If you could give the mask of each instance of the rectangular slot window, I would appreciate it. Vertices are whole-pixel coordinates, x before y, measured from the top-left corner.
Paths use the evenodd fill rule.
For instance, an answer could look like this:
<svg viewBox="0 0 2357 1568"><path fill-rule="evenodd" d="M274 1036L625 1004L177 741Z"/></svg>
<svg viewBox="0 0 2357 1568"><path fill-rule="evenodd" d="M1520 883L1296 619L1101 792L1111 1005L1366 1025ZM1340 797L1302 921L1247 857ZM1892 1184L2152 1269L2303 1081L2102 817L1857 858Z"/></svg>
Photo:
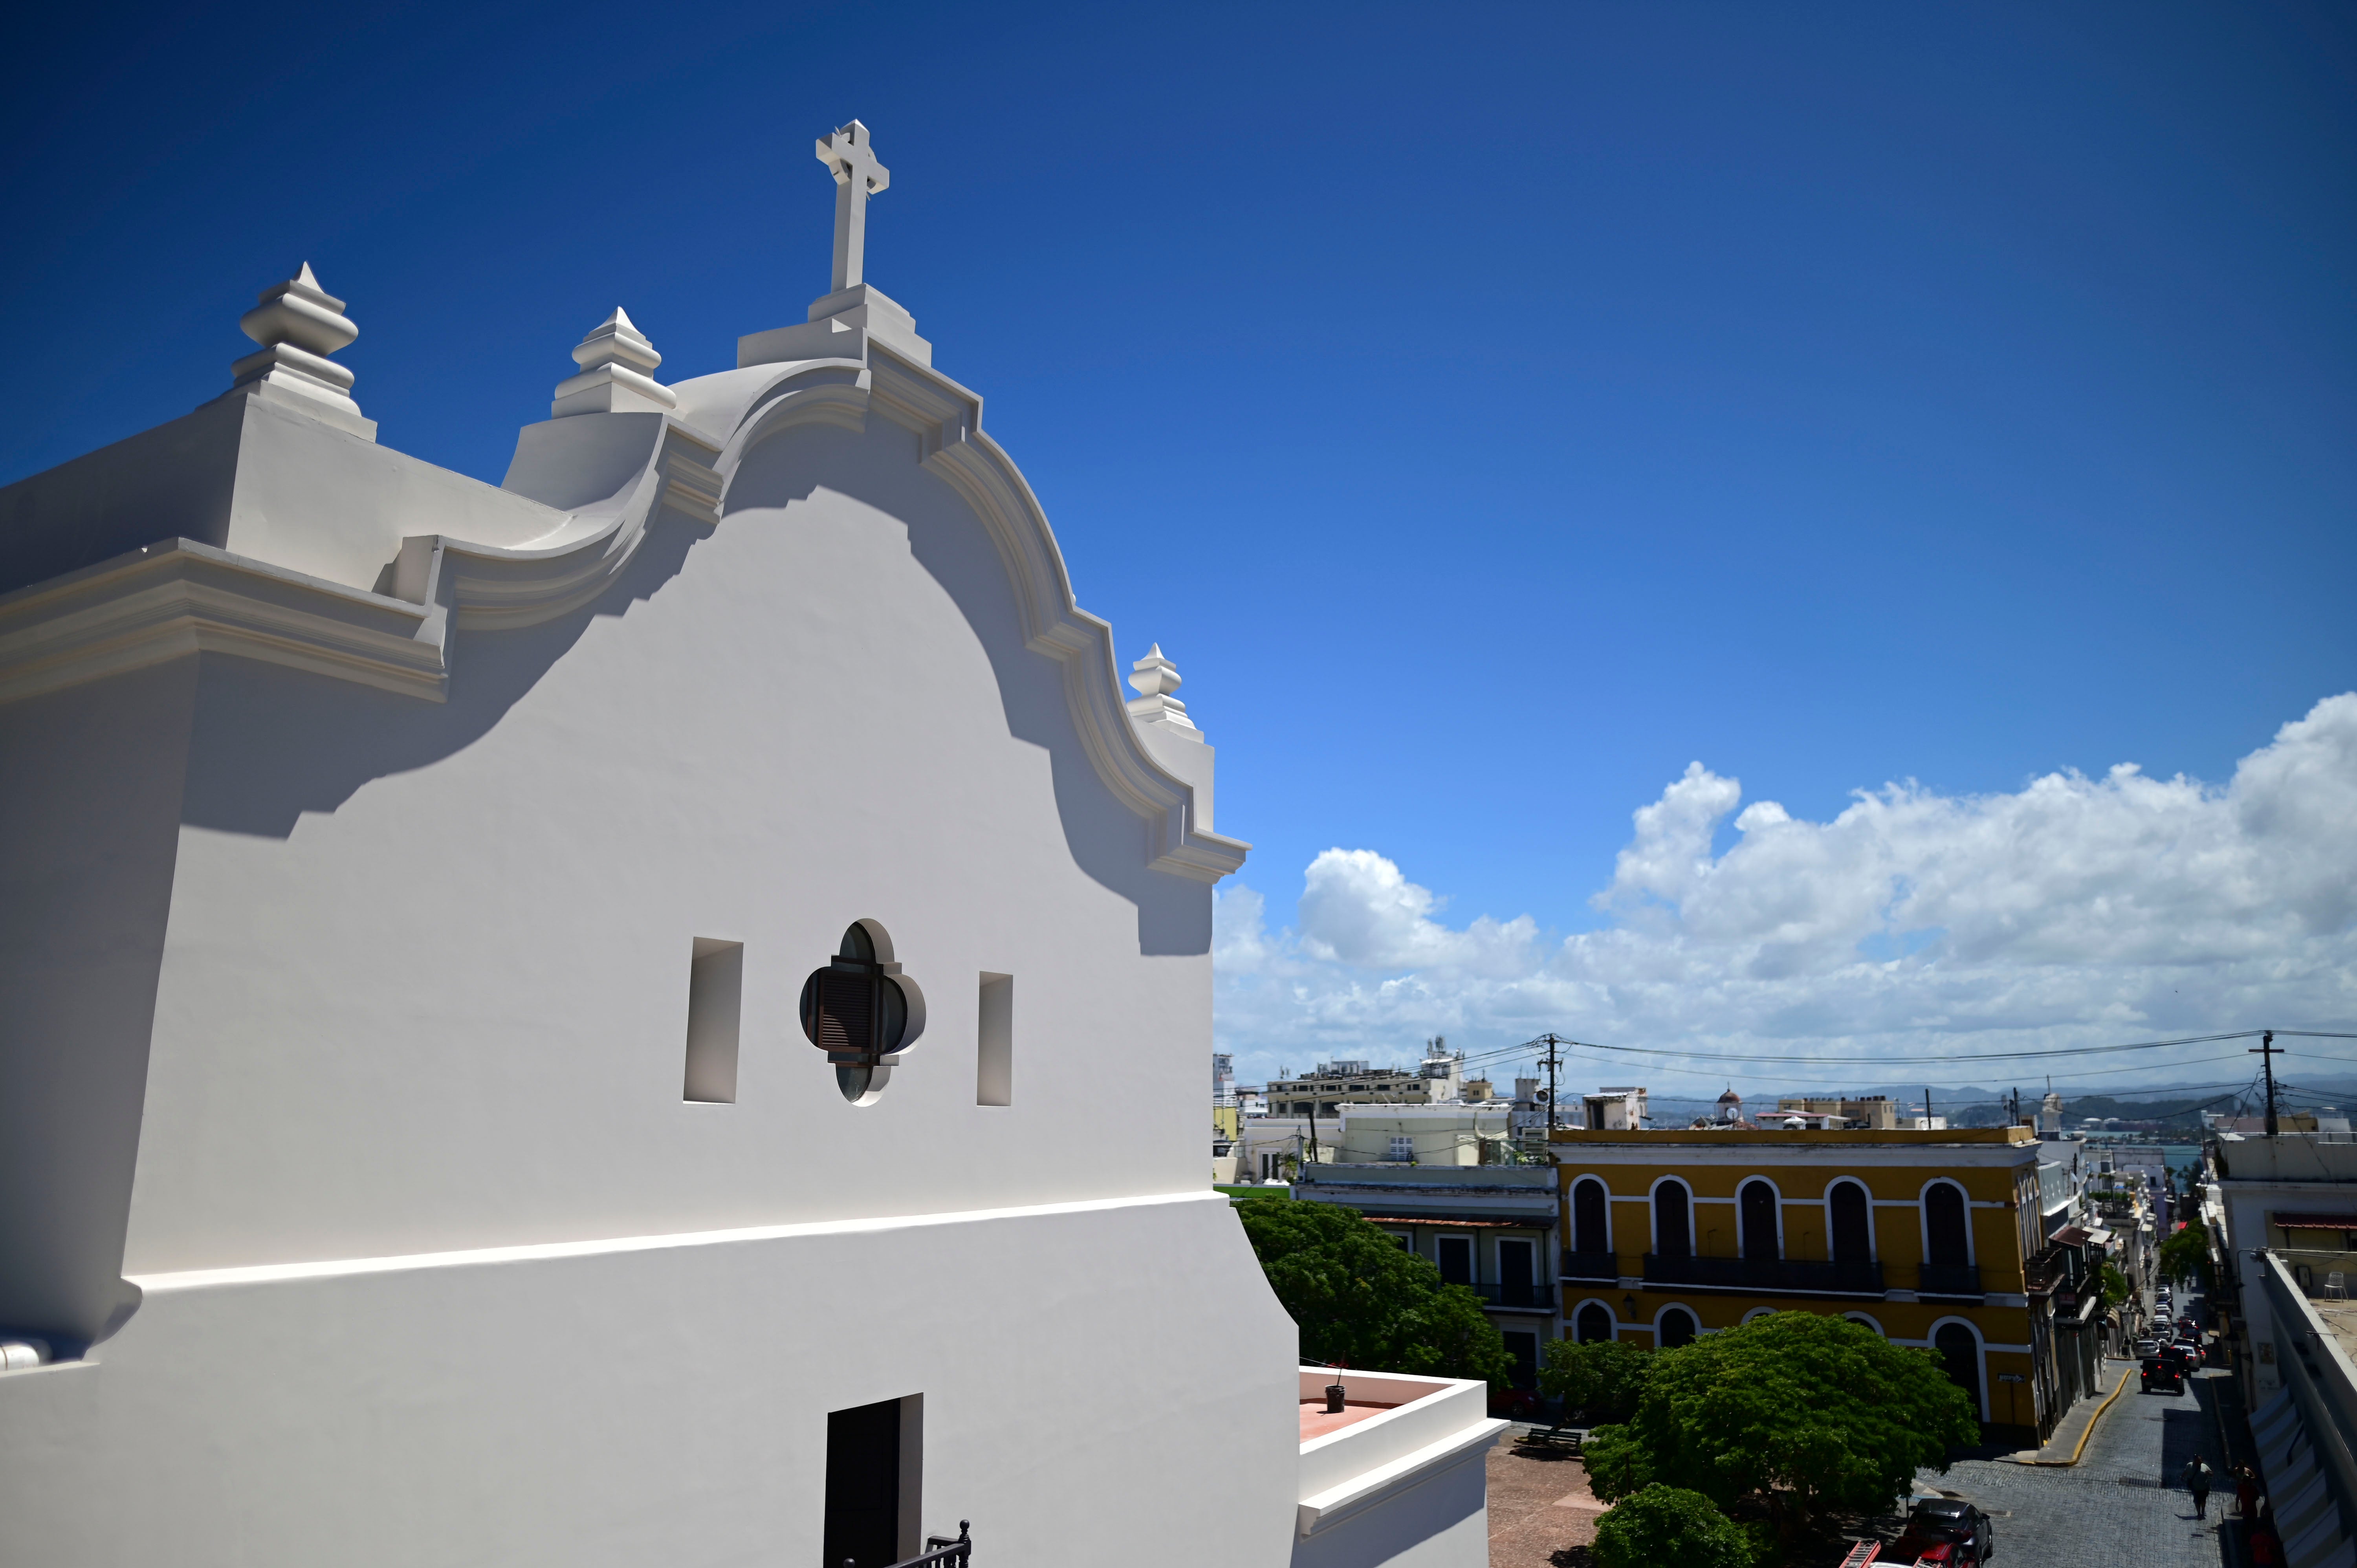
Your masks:
<svg viewBox="0 0 2357 1568"><path fill-rule="evenodd" d="M980 976L977 1064L977 1104L986 1106L1011 1105L1012 1072L1012 975L984 972Z"/></svg>
<svg viewBox="0 0 2357 1568"><path fill-rule="evenodd" d="M743 944L698 937L693 943L683 1099L692 1102L733 1103L737 1097Z"/></svg>
<svg viewBox="0 0 2357 1568"><path fill-rule="evenodd" d="M859 1568L885 1568L915 1554L921 1482L921 1395L912 1395L828 1413L822 1568L842 1568L846 1562Z"/></svg>

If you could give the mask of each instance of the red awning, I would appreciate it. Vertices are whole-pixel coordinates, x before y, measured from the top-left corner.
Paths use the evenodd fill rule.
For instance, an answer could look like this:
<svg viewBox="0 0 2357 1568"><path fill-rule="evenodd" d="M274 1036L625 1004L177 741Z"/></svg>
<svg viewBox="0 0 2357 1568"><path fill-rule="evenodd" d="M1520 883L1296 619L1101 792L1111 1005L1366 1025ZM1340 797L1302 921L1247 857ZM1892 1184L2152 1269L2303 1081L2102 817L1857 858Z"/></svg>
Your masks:
<svg viewBox="0 0 2357 1568"><path fill-rule="evenodd" d="M2273 1223L2286 1230L2313 1230L2357 1231L2357 1214L2342 1213L2279 1213L2272 1217Z"/></svg>

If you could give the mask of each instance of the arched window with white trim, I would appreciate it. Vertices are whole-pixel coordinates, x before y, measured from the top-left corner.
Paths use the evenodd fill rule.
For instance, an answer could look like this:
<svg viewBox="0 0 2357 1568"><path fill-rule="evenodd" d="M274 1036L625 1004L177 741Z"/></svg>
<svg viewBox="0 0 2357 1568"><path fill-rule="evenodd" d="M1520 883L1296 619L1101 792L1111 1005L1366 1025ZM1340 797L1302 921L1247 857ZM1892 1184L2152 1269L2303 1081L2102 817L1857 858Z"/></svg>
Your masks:
<svg viewBox="0 0 2357 1568"><path fill-rule="evenodd" d="M1579 1307L1575 1319L1575 1338L1580 1343L1609 1342L1617 1337L1616 1326L1611 1309L1603 1303L1591 1300Z"/></svg>
<svg viewBox="0 0 2357 1568"><path fill-rule="evenodd" d="M1684 1183L1674 1177L1664 1177L1656 1183L1652 1194L1653 1229L1653 1251L1656 1256L1683 1258L1693 1254L1690 1196Z"/></svg>
<svg viewBox="0 0 2357 1568"><path fill-rule="evenodd" d="M1870 1203L1864 1187L1855 1180L1845 1179L1835 1182L1828 1192L1828 1234L1832 1261L1841 1263L1865 1263L1871 1261L1873 1254Z"/></svg>
<svg viewBox="0 0 2357 1568"><path fill-rule="evenodd" d="M1763 1177L1748 1178L1738 1189L1738 1203L1741 1256L1748 1260L1773 1260L1781 1257L1781 1240L1779 1231L1779 1198L1774 1186Z"/></svg>
<svg viewBox="0 0 2357 1568"><path fill-rule="evenodd" d="M1937 1180L1927 1186L1922 1199L1925 1226L1926 1262L1941 1269L1963 1269L1971 1263L1967 1200L1962 1188L1952 1181Z"/></svg>
<svg viewBox="0 0 2357 1568"><path fill-rule="evenodd" d="M1609 1197L1603 1180L1588 1175L1575 1181L1572 1192L1573 1251L1583 1255L1597 1256L1612 1252L1609 1224Z"/></svg>
<svg viewBox="0 0 2357 1568"><path fill-rule="evenodd" d="M1699 1334L1698 1321L1690 1310L1681 1305L1674 1305L1663 1307L1656 1320L1657 1345L1662 1348L1673 1348L1691 1344Z"/></svg>
<svg viewBox="0 0 2357 1568"><path fill-rule="evenodd" d="M1952 1318L1937 1326L1932 1337L1932 1348L1937 1353L1949 1378L1968 1395L1976 1418L1986 1420L1980 1337L1967 1323Z"/></svg>

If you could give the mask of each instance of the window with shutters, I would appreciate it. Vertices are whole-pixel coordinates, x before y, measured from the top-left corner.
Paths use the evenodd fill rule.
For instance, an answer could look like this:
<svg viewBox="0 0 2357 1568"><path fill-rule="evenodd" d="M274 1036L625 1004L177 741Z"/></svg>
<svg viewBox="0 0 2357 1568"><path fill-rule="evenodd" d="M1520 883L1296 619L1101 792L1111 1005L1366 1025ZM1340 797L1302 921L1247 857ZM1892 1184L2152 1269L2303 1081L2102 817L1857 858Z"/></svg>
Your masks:
<svg viewBox="0 0 2357 1568"><path fill-rule="evenodd" d="M1582 1254L1599 1255L1612 1251L1609 1237L1608 1218L1609 1196L1603 1181L1588 1176L1575 1183L1573 1192L1573 1218L1574 1251Z"/></svg>
<svg viewBox="0 0 2357 1568"><path fill-rule="evenodd" d="M1662 1257L1686 1257L1692 1252L1689 1200L1687 1187L1674 1178L1666 1178L1657 1184L1653 1195L1653 1251Z"/></svg>
<svg viewBox="0 0 2357 1568"><path fill-rule="evenodd" d="M1873 1250L1869 1199L1864 1187L1855 1181L1845 1180L1835 1183L1828 1196L1830 1252L1834 1262L1861 1263L1872 1261Z"/></svg>
<svg viewBox="0 0 2357 1568"><path fill-rule="evenodd" d="M1745 1259L1771 1260L1781 1255L1778 1222L1778 1197L1774 1187L1763 1178L1751 1178L1738 1189L1738 1221L1741 1231L1741 1254Z"/></svg>
<svg viewBox="0 0 2357 1568"><path fill-rule="evenodd" d="M1927 1262L1936 1266L1956 1268L1965 1267L1971 1262L1966 1200L1961 1188L1948 1181L1932 1183L1923 1195L1927 1239Z"/></svg>
<svg viewBox="0 0 2357 1568"><path fill-rule="evenodd" d="M871 1104L887 1084L899 1050L914 1039L922 1027L922 993L890 957L888 939L877 922L863 919L849 926L831 962L809 975L801 998L800 1014L804 1035L834 1066L839 1091L854 1104Z"/></svg>

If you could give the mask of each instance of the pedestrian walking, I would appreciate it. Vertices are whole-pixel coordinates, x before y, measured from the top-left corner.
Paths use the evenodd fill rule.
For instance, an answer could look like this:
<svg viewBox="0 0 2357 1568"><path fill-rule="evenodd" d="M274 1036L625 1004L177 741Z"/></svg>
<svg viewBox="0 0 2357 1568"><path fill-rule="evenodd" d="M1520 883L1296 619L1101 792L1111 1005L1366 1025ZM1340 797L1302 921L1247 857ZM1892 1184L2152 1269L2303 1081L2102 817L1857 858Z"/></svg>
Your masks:
<svg viewBox="0 0 2357 1568"><path fill-rule="evenodd" d="M2198 1455L2188 1461L2181 1473L2180 1478L2191 1494L2195 1504L2197 1519L2206 1519L2206 1500L2212 1487L2213 1473L2203 1458Z"/></svg>
<svg viewBox="0 0 2357 1568"><path fill-rule="evenodd" d="M2238 1514L2246 1522L2254 1518L2259 1494L2258 1484L2255 1469L2245 1463L2234 1468Z"/></svg>

